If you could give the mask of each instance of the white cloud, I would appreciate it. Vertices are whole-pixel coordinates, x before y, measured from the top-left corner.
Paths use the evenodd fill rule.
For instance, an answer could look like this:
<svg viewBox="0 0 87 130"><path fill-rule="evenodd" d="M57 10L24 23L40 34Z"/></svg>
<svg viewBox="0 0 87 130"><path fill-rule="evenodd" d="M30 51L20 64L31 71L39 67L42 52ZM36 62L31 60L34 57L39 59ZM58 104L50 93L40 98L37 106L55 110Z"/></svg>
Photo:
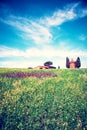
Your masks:
<svg viewBox="0 0 87 130"><path fill-rule="evenodd" d="M39 21L42 23L45 25L45 24L50 27L54 26L58 26L65 22L72 20L74 20L81 17L85 17L87 14L87 9L85 9L79 8L80 3L74 3L76 4L72 4L65 7L64 9L55 11L52 15L52 16L45 17L43 20L43 18Z"/></svg>
<svg viewBox="0 0 87 130"><path fill-rule="evenodd" d="M49 58L54 57L59 57L63 58L67 56L73 57L76 56L80 56L87 57L87 53L86 49L85 51L83 51L79 49L71 49L65 48L65 47L61 49L61 47L57 46L59 47L45 46L42 48L37 48L35 47L27 49L24 51L16 49L10 48L5 46L1 46L0 49L0 57L22 57L29 58L34 57L32 58L39 57L43 57L41 58L47 57Z"/></svg>
<svg viewBox="0 0 87 130"><path fill-rule="evenodd" d="M24 52L17 49L4 46L0 46L0 57L11 57L18 56L16 57L20 56L23 56L24 54Z"/></svg>
<svg viewBox="0 0 87 130"><path fill-rule="evenodd" d="M52 26L56 26L60 25L65 22L73 19L77 16L76 15L73 10L69 9L71 10L59 10L55 12L54 13L51 17L46 17L46 20L45 18L44 23L48 23L46 24L51 27Z"/></svg>
<svg viewBox="0 0 87 130"><path fill-rule="evenodd" d="M65 48L66 47L62 48L58 46L59 47L45 46L43 48L39 48L35 47L26 49L25 51L17 49L10 48L5 46L0 46L0 57L23 57L27 58L30 57L28 58L32 57L36 58L34 57L43 57L41 58L45 57L49 57L49 58L53 57L57 57L57 56L62 58L63 57L69 56L71 57L78 56L82 56L87 57L87 53L86 49L85 52L83 49L83 51L79 49L69 49L69 47Z"/></svg>
<svg viewBox="0 0 87 130"><path fill-rule="evenodd" d="M40 23L36 21L30 20L28 18L16 17L12 16L8 19L10 20L5 20L1 19L1 21L11 26L15 27L15 29L17 29L20 33L17 34L23 37L22 38L31 40L29 39L31 39L35 42L33 43L39 44L43 44L45 41L45 43L49 43L50 42L52 38L52 34L50 32L49 28L45 27L45 26L40 24Z"/></svg>
<svg viewBox="0 0 87 130"><path fill-rule="evenodd" d="M43 65L43 63L49 60L52 60L54 64L53 65L57 67L59 65L62 67L60 68L65 68L65 62L67 55L70 59L73 58L75 60L78 56L82 58L83 59L87 58L87 51L85 50L81 51L83 50L77 49L76 50L74 49L64 48L62 46L62 50L61 47L44 46L43 48L35 48L35 47L27 49L24 51L16 49L11 48L4 46L0 46L0 57L3 58L10 57L11 61L5 60L7 61L0 61L0 67L10 67L14 68L14 67L18 68L22 68L25 67L23 68L27 67L25 68L32 66L30 67L34 67L39 65ZM82 67L85 67L87 65L86 60L83 60L82 63ZM16 57L18 58L14 60L15 57ZM19 61L20 56L21 58ZM23 57L23 61L22 59ZM83 64L84 63L86 64Z"/></svg>
<svg viewBox="0 0 87 130"><path fill-rule="evenodd" d="M84 41L86 40L87 36L86 36L83 34L82 33L79 37L79 40Z"/></svg>
<svg viewBox="0 0 87 130"><path fill-rule="evenodd" d="M40 17L42 18L38 19L39 18L35 19L27 18L23 17L19 17L10 15L8 18L9 19L0 19L3 22L9 25L14 27L18 32L17 31L18 35L19 35L24 39L26 39L30 41L31 40L33 40L35 44L39 44L41 45L49 43L51 43L53 39L53 33L51 29L54 26L60 26L62 23L72 20L82 17L87 16L87 9L85 9L79 8L79 4L81 3L74 3L76 4L66 6L64 9L55 11L51 16Z"/></svg>
<svg viewBox="0 0 87 130"><path fill-rule="evenodd" d="M87 9L83 9L80 15L80 17L84 17L87 16Z"/></svg>
<svg viewBox="0 0 87 130"><path fill-rule="evenodd" d="M23 57L26 59L26 63L24 60L20 62L21 61L16 60L16 62L12 60L13 61L0 61L0 66L11 67L19 67L36 66L41 64L47 60L54 60L54 64L55 62L56 66L59 65L63 67L65 67L65 60L66 56L69 56L70 58L83 57L87 58L87 51L85 50L83 51L79 49L72 49L69 45L67 48L66 43L62 42L61 42L57 44L59 45L54 47L47 43L51 43L54 37L53 36L52 27L58 26L59 28L61 24L68 21L77 19L78 18L83 17L87 15L87 9L85 9L77 8L79 4L74 4L72 7L68 6L65 8L64 9L55 11L51 16L48 16L42 17L39 19L35 19L20 17L12 16L12 15L7 18L9 19L0 19L3 22L13 27L17 30L18 35L19 35L23 38L29 40L33 40L35 44L39 44L39 48L37 47L28 48L24 51L16 48L12 48L5 46L0 46L0 57L3 58L3 57L5 58L12 57L10 58L19 57ZM87 38L86 36L82 34L79 38L80 40L84 40ZM85 61L82 62L85 63Z"/></svg>
<svg viewBox="0 0 87 130"><path fill-rule="evenodd" d="M0 67L13 68L22 68L35 67L36 64L37 66L37 63L32 61L32 62L27 60L25 61L26 60L22 61L11 61L13 60L9 61L10 60L6 61L0 61Z"/></svg>
<svg viewBox="0 0 87 130"><path fill-rule="evenodd" d="M57 67L60 66L62 68L66 68L66 57L62 58L58 57L54 58L50 58L52 59L48 58L40 59L34 58L36 59L32 59L20 60L22 61L18 60L13 61L15 60L13 60L9 61L11 60L4 61L0 61L0 67L2 67L5 68L3 67L9 68L7 67L12 68L24 68L33 67L33 68L39 65L41 65L42 66L45 62L50 60L51 61L53 62L53 66ZM83 59L85 58L81 57L80 56L81 64L82 69L83 68L87 68L87 61ZM73 58L75 60L78 58L76 57ZM71 59L72 57L69 56L69 59Z"/></svg>

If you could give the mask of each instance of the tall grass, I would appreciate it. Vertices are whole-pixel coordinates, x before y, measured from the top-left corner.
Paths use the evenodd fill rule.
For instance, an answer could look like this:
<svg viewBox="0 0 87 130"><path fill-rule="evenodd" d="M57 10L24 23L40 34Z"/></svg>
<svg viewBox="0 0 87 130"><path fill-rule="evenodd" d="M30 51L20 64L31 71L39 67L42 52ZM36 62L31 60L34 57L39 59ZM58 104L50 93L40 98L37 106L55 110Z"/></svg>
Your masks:
<svg viewBox="0 0 87 130"><path fill-rule="evenodd" d="M87 69L71 69L41 70L16 69L0 69L0 126L1 130L86 130L87 128ZM39 78L35 77L17 78L13 78L3 77L2 74L7 73L20 72L18 71L25 72L45 72L52 72L56 74L58 76L54 77L47 77Z"/></svg>

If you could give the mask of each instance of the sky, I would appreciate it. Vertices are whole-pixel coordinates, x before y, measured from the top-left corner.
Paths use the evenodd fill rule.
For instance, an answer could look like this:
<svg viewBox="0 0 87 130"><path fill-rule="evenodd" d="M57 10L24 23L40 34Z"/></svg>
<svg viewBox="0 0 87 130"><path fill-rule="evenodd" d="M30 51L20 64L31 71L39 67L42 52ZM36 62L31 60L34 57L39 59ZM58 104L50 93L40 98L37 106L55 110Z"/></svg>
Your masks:
<svg viewBox="0 0 87 130"><path fill-rule="evenodd" d="M46 61L51 61L53 62L53 66L57 67L60 66L60 68L66 68L66 56L67 58L76 60L78 56L79 57L81 61L81 67L83 68L87 68L87 4L86 0L0 0L0 67L13 68L22 68L35 67L39 65L43 65Z"/></svg>

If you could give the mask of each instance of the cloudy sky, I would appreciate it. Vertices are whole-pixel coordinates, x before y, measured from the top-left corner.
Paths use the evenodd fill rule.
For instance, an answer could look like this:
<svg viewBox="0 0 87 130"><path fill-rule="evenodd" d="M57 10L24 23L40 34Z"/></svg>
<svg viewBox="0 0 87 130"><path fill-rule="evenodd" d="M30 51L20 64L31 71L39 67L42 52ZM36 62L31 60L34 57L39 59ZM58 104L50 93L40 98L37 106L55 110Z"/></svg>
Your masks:
<svg viewBox="0 0 87 130"><path fill-rule="evenodd" d="M43 65L44 62L48 61L52 61L54 66L60 66L61 68L65 68L66 62L66 57L72 58L75 60L79 57L80 57L82 68L87 67L87 2L84 0L0 0L0 67L17 67L17 68L21 67L25 68L26 67L34 67L38 65Z"/></svg>

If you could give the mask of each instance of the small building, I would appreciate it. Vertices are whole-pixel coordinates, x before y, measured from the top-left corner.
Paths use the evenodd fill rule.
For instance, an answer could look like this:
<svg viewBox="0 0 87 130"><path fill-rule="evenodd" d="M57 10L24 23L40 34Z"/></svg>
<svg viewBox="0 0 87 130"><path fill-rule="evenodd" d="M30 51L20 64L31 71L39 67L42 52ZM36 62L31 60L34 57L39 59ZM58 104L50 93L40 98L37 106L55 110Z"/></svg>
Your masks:
<svg viewBox="0 0 87 130"><path fill-rule="evenodd" d="M66 67L69 68L80 68L81 66L81 62L79 57L78 56L76 61L75 62L72 58L70 61L68 57L66 57Z"/></svg>
<svg viewBox="0 0 87 130"><path fill-rule="evenodd" d="M76 63L72 58L71 61L69 63L70 68L76 68Z"/></svg>

